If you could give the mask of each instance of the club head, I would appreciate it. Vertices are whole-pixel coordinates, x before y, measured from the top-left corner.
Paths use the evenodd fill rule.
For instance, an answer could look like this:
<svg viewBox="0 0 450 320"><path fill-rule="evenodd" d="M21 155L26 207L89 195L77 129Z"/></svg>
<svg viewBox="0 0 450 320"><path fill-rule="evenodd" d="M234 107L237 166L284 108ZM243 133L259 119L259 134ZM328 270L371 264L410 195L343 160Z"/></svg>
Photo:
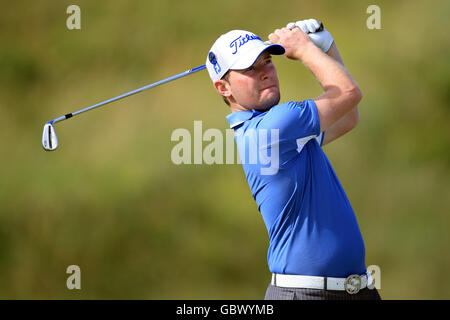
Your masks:
<svg viewBox="0 0 450 320"><path fill-rule="evenodd" d="M47 151L51 151L55 150L58 146L58 143L56 134L53 125L50 123L46 123L44 126L42 138L42 144L43 148Z"/></svg>

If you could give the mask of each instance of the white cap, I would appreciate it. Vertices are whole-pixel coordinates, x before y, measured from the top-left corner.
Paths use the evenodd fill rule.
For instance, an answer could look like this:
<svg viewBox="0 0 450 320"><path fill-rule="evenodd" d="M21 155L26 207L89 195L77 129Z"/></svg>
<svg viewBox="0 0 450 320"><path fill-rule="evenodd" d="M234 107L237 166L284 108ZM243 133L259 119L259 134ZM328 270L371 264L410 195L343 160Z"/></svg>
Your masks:
<svg viewBox="0 0 450 320"><path fill-rule="evenodd" d="M263 51L268 50L269 54L279 55L284 54L285 50L281 45L275 44L268 44L264 42L255 34L248 31L240 30L233 30L220 36L215 42L211 48L206 59L206 67L213 82L222 78L228 70L240 70L249 68L257 59Z"/></svg>

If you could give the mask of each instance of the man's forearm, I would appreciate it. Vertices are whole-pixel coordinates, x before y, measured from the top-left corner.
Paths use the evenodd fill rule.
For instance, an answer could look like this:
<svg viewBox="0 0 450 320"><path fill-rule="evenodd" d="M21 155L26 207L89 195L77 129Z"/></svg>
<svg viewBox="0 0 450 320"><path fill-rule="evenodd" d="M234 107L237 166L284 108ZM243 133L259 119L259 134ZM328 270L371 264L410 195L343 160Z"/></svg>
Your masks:
<svg viewBox="0 0 450 320"><path fill-rule="evenodd" d="M318 48L314 46L314 48L309 48L300 59L307 68L311 71L319 82L325 92L314 100L317 106L321 123L321 131L326 130L337 121L345 116L353 110L360 100L362 95L356 83L346 69L343 64L324 53ZM334 54L336 48L332 44L331 54Z"/></svg>
<svg viewBox="0 0 450 320"><path fill-rule="evenodd" d="M348 130L351 130L358 123L359 119L358 105L357 107L357 104L354 108L341 119L341 123L345 123L349 124L347 126ZM334 41L326 54L331 57L335 60L340 63L344 66L344 63L339 51L335 43Z"/></svg>
<svg viewBox="0 0 450 320"><path fill-rule="evenodd" d="M321 50L315 46L310 48L303 55L301 59L303 63L314 75L321 85L324 91L331 90L337 90L343 92L354 90L358 86L346 69L335 44L333 43L326 55Z"/></svg>
<svg viewBox="0 0 450 320"><path fill-rule="evenodd" d="M340 54L334 41L333 42L329 49L326 53L327 55L331 57L335 60L339 62L343 65L344 65L343 59L342 58Z"/></svg>
<svg viewBox="0 0 450 320"><path fill-rule="evenodd" d="M358 107L357 105L346 114L329 128L327 130L324 137L323 142L323 146L336 139L340 137L354 128L357 124L359 120L359 114ZM331 57L338 62L344 65L343 60L334 42L327 53L327 55Z"/></svg>

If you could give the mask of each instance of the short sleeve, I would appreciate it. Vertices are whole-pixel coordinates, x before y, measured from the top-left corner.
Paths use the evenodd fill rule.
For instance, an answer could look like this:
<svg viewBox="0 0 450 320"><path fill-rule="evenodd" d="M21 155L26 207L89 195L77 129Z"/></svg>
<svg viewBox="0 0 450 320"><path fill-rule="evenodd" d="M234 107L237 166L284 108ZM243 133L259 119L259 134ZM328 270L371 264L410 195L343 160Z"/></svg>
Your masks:
<svg viewBox="0 0 450 320"><path fill-rule="evenodd" d="M304 100L300 102L290 102L277 105L271 108L259 125L260 128L269 129L279 129L279 139L284 140L311 139L320 135L320 121L316 105L313 100Z"/></svg>
<svg viewBox="0 0 450 320"><path fill-rule="evenodd" d="M325 131L322 132L315 138L319 145L320 146L322 147L324 137Z"/></svg>

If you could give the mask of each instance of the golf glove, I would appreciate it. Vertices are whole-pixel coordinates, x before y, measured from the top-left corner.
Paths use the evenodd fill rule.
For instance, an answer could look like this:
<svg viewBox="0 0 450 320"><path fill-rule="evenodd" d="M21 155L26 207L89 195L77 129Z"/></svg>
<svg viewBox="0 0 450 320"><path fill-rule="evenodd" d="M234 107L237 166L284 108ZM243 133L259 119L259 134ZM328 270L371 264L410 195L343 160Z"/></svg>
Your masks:
<svg viewBox="0 0 450 320"><path fill-rule="evenodd" d="M334 40L330 33L324 28L323 31L315 33L316 30L320 28L320 23L314 19L308 19L306 20L301 20L296 22L292 22L288 23L286 27L290 29L296 27L300 28L303 32L307 33L310 38L316 46L322 50L325 54L329 50Z"/></svg>

